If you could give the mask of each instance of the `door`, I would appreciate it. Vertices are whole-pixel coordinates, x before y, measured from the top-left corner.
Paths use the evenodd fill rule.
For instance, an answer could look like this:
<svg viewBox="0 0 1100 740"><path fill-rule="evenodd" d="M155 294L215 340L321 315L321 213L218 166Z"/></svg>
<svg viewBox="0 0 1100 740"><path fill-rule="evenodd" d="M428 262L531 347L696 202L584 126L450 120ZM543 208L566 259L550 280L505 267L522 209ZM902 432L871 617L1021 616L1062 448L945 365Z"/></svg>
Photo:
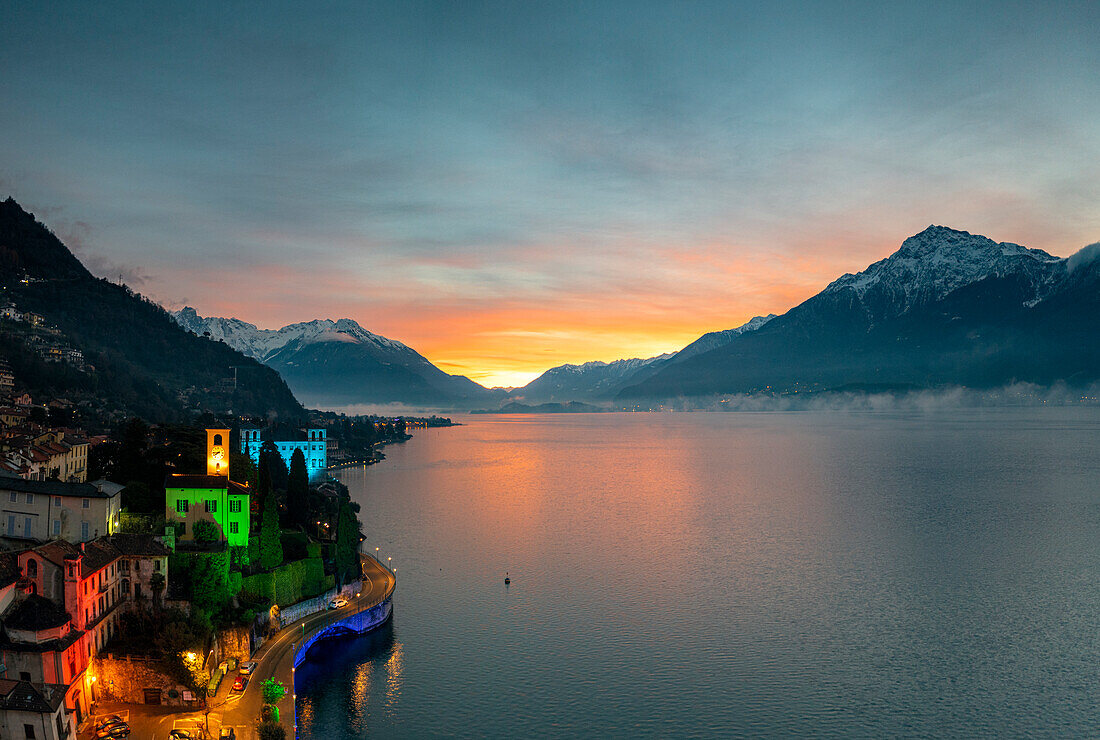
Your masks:
<svg viewBox="0 0 1100 740"><path fill-rule="evenodd" d="M146 688L144 691L144 703L148 705L159 705L161 702L161 689L157 688Z"/></svg>

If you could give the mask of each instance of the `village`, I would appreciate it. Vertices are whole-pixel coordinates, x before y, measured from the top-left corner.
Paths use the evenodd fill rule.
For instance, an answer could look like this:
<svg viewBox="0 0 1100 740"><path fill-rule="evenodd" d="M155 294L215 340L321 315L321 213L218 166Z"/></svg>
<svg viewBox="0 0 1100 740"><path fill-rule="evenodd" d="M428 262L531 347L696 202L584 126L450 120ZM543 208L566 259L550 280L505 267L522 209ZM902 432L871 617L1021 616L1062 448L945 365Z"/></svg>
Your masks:
<svg viewBox="0 0 1100 740"><path fill-rule="evenodd" d="M232 426L158 433L134 419L118 438L84 433L64 400L32 399L5 363L0 374L0 737L64 740L128 737L136 716L160 718L150 726L177 740L216 735L227 705L246 694L258 651L287 625L356 603L362 589L359 509L342 485L325 474L336 446L325 428L267 427L239 420ZM226 723L227 737L254 733L268 740L286 736L277 702L294 687L271 677L251 692L257 701L234 704L238 730ZM204 466L192 453L203 437ZM169 462L160 468L147 462L155 458ZM277 664L266 672L278 676Z"/></svg>

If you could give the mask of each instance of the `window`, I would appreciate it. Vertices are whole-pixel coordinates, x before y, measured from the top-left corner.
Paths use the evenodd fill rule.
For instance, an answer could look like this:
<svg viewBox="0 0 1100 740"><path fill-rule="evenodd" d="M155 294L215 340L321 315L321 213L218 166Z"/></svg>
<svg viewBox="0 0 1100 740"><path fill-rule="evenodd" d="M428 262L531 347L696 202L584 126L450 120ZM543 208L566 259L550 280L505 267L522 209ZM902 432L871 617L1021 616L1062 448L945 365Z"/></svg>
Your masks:
<svg viewBox="0 0 1100 740"><path fill-rule="evenodd" d="M7 532L9 535L14 536L15 534L15 515L9 515L8 517Z"/></svg>
<svg viewBox="0 0 1100 740"><path fill-rule="evenodd" d="M19 675L21 681L30 681L31 679L30 673L25 671L21 671Z"/></svg>
<svg viewBox="0 0 1100 740"><path fill-rule="evenodd" d="M9 495L9 501L14 503L18 501L18 496L17 492L12 491Z"/></svg>
<svg viewBox="0 0 1100 740"><path fill-rule="evenodd" d="M177 500L176 505L177 513L182 513L186 514L189 510L189 502L185 499Z"/></svg>
<svg viewBox="0 0 1100 740"><path fill-rule="evenodd" d="M229 509L230 513L241 513L242 509L242 502L239 500L231 500L229 503Z"/></svg>
<svg viewBox="0 0 1100 740"><path fill-rule="evenodd" d="M58 537L61 533L61 520L54 519L53 522L53 535Z"/></svg>
<svg viewBox="0 0 1100 740"><path fill-rule="evenodd" d="M90 501L88 498L84 498L83 500L82 498L82 508L86 509L91 507L90 506Z"/></svg>
<svg viewBox="0 0 1100 740"><path fill-rule="evenodd" d="M85 521L81 523L81 534L82 540L87 540L89 536L89 522Z"/></svg>
<svg viewBox="0 0 1100 740"><path fill-rule="evenodd" d="M34 725L30 724L24 724L25 732L25 736L27 740L36 740Z"/></svg>
<svg viewBox="0 0 1100 740"><path fill-rule="evenodd" d="M229 529L231 534L239 534L239 522L229 522Z"/></svg>
<svg viewBox="0 0 1100 740"><path fill-rule="evenodd" d="M213 438L213 444L216 445L221 445L223 444L222 440L222 436L219 434L215 434Z"/></svg>
<svg viewBox="0 0 1100 740"><path fill-rule="evenodd" d="M217 513L217 501L213 500L207 500L205 503L205 508L206 512L211 513Z"/></svg>
<svg viewBox="0 0 1100 740"><path fill-rule="evenodd" d="M54 505L59 507L62 506L62 498L59 496L55 496L53 501Z"/></svg>
<svg viewBox="0 0 1100 740"><path fill-rule="evenodd" d="M27 574L29 578L37 578L38 572L38 562L32 558L28 560L27 567Z"/></svg>
<svg viewBox="0 0 1100 740"><path fill-rule="evenodd" d="M122 560L120 564L120 569L123 574L129 574L130 570L130 560Z"/></svg>
<svg viewBox="0 0 1100 740"><path fill-rule="evenodd" d="M186 535L186 523L181 522L179 525L179 533L180 537L182 537Z"/></svg>
<svg viewBox="0 0 1100 740"><path fill-rule="evenodd" d="M31 517L24 517L24 532L25 536L30 536L32 528L32 521Z"/></svg>
<svg viewBox="0 0 1100 740"><path fill-rule="evenodd" d="M28 492L25 496L25 501L28 505L33 503L33 494L29 493Z"/></svg>
<svg viewBox="0 0 1100 740"><path fill-rule="evenodd" d="M154 571L158 571L157 572L161 571L161 561L157 559L154 563Z"/></svg>

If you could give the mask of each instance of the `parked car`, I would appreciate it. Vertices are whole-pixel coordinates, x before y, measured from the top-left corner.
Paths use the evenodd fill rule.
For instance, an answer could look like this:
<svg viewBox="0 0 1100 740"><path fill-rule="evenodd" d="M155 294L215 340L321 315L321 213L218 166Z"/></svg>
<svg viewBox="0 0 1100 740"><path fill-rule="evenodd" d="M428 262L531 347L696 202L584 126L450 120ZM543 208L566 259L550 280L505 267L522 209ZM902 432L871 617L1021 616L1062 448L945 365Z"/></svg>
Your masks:
<svg viewBox="0 0 1100 740"><path fill-rule="evenodd" d="M235 732L233 727L224 727L220 730L219 740L236 740Z"/></svg>
<svg viewBox="0 0 1100 740"><path fill-rule="evenodd" d="M174 729L169 732L169 740L194 740L194 737L190 731L182 729Z"/></svg>
<svg viewBox="0 0 1100 740"><path fill-rule="evenodd" d="M96 731L96 737L102 739L119 740L128 737L132 731L126 723L118 724L108 726Z"/></svg>
<svg viewBox="0 0 1100 740"><path fill-rule="evenodd" d="M247 676L239 675L232 687L232 690L237 691L244 691L247 686L249 682L249 678Z"/></svg>
<svg viewBox="0 0 1100 740"><path fill-rule="evenodd" d="M348 604L347 598L339 597L332 600L329 605L329 609L335 609L340 608Z"/></svg>
<svg viewBox="0 0 1100 740"><path fill-rule="evenodd" d="M257 663L252 661L248 661L240 663L239 674L245 676L249 676L254 671L257 666Z"/></svg>
<svg viewBox="0 0 1100 740"><path fill-rule="evenodd" d="M111 715L96 723L95 728L97 732L102 729L116 725L123 725L128 723L119 715Z"/></svg>

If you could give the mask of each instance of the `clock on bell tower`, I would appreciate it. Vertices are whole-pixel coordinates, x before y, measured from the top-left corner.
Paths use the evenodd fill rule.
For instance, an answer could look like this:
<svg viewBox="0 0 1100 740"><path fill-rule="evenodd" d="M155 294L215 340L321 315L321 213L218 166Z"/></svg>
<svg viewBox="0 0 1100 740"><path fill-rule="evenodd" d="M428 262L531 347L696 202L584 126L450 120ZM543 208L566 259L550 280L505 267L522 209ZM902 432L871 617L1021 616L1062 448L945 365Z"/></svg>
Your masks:
<svg viewBox="0 0 1100 740"><path fill-rule="evenodd" d="M207 429L207 475L229 476L229 460L228 453L229 429Z"/></svg>

